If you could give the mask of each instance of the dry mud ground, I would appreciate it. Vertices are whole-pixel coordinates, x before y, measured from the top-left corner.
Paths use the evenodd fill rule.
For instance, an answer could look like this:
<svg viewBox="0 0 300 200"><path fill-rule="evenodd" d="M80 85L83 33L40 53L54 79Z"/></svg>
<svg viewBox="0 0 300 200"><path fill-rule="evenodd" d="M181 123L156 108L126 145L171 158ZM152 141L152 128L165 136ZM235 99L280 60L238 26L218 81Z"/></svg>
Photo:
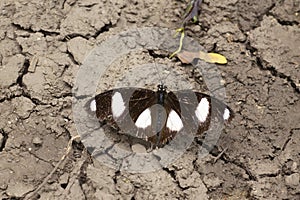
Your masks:
<svg viewBox="0 0 300 200"><path fill-rule="evenodd" d="M92 160L79 140L74 141L71 152L51 177L33 196L28 197L45 179L58 163L65 152L69 139L77 133L74 125L72 113L72 88L74 78L85 56L96 43L112 35L133 27L158 26L174 29L180 25L180 17L186 6L186 2L177 0L154 1L132 0L125 1L70 0L52 1L1 0L0 5L0 89L0 195L1 199L47 199L238 199L300 199L300 65L300 2L296 0L267 1L245 0L203 1L200 23L188 25L187 34L195 39L209 51L221 53L227 57L229 64L220 67L226 88L227 102L235 112L235 117L231 124L224 130L216 147L209 155L201 159L197 157L198 142L194 142L187 152L178 160L160 171L143 174L132 174L125 172L118 172ZM222 150L228 148L215 163L215 159ZM131 62L139 62L137 56ZM190 73L188 69L182 73ZM168 62L179 62L174 60Z"/></svg>

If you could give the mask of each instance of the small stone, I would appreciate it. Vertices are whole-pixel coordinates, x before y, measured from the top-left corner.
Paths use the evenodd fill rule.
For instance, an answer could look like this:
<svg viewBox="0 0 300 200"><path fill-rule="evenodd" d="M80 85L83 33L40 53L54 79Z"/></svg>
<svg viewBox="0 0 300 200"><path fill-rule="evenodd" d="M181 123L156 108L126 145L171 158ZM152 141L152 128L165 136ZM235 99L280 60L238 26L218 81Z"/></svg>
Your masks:
<svg viewBox="0 0 300 200"><path fill-rule="evenodd" d="M6 190L8 186L7 184L3 184L1 185L0 186L1 191L2 190Z"/></svg>
<svg viewBox="0 0 300 200"><path fill-rule="evenodd" d="M35 106L35 105L29 98L22 96L20 97L13 98L12 102L13 106L15 106L17 108L15 112L19 117L24 118L28 118L30 115L32 111Z"/></svg>
<svg viewBox="0 0 300 200"><path fill-rule="evenodd" d="M59 183L62 184L66 184L67 185L69 181L69 174L65 173L59 177Z"/></svg>
<svg viewBox="0 0 300 200"><path fill-rule="evenodd" d="M30 62L29 69L28 67L28 72L30 72L34 73L35 72L38 61L38 57L37 56L33 56Z"/></svg>
<svg viewBox="0 0 300 200"><path fill-rule="evenodd" d="M291 187L299 185L299 175L298 173L294 173L290 175L285 177L285 179L286 185Z"/></svg>
<svg viewBox="0 0 300 200"><path fill-rule="evenodd" d="M76 61L76 62L81 63L83 62L88 52L93 48L93 44L87 40L81 37L76 37L74 38L69 40L67 44L68 46L68 50L73 56Z"/></svg>
<svg viewBox="0 0 300 200"><path fill-rule="evenodd" d="M219 187L224 181L220 180L219 178L215 176L207 175L208 176L204 176L203 181L205 183L206 187L210 189Z"/></svg>
<svg viewBox="0 0 300 200"><path fill-rule="evenodd" d="M298 165L297 162L293 162L292 166L291 167L291 171L293 172L297 172ZM0 142L0 144L1 144L1 143Z"/></svg>
<svg viewBox="0 0 300 200"><path fill-rule="evenodd" d="M42 145L43 142L40 137L34 137L32 141L33 144L38 146Z"/></svg>
<svg viewBox="0 0 300 200"><path fill-rule="evenodd" d="M135 145L131 145L133 146L131 147L133 152L138 153L146 153L147 152L145 147L143 145L139 144L133 144Z"/></svg>

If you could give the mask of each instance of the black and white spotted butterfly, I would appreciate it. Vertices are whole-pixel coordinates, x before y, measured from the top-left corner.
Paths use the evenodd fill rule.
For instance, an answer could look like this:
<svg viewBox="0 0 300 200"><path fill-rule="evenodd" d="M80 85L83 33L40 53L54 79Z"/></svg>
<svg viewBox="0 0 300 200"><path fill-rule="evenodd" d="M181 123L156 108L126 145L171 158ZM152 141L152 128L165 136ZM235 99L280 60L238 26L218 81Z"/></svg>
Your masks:
<svg viewBox="0 0 300 200"><path fill-rule="evenodd" d="M110 90L99 94L92 99L88 103L90 111L95 112L97 117L101 122L105 122L111 126L126 134L130 134L135 137L140 138L151 143L154 147L161 147L174 138L177 133L183 129L189 133L197 135L201 134L208 129L212 118L216 118L224 122L230 121L233 117L232 110L219 100L203 93L195 92L188 90L181 90L174 92L167 92L166 88L163 84L159 84L157 91L140 88L127 87Z"/></svg>

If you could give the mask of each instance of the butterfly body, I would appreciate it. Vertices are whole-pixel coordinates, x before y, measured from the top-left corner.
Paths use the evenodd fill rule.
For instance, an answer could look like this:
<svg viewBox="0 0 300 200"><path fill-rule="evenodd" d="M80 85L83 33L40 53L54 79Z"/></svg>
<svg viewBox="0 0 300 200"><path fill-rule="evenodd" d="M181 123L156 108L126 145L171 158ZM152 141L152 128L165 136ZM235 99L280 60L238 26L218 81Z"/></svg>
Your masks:
<svg viewBox="0 0 300 200"><path fill-rule="evenodd" d="M159 147L163 146L169 141L173 139L179 131L184 131L193 134L201 134L209 128L211 116L219 118L225 122L229 121L232 117L232 113L231 109L220 101L205 94L188 90L182 90L175 92L167 92L165 85L159 84L157 91L150 90L142 88L138 88L128 87L109 90L96 96L88 103L90 111L95 112L97 117L101 122L105 122L118 130L122 133L131 135L149 142L154 146Z"/></svg>

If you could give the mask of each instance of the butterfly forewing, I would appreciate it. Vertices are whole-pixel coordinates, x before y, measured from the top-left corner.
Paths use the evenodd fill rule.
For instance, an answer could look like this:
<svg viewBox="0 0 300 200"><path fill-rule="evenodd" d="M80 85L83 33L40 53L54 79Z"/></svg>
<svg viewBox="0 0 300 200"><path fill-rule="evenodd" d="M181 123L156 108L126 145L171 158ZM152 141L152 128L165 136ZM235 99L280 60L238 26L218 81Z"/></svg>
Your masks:
<svg viewBox="0 0 300 200"><path fill-rule="evenodd" d="M105 122L115 128L125 133L142 138L146 138L151 135L149 127L143 127L143 128L136 126L136 122L143 112L155 105L157 100L156 92L151 90L140 88L135 88L129 87L127 88L121 88L107 91L96 96L95 95L96 112L96 116L101 122ZM92 108L93 101L89 102L90 106Z"/></svg>
<svg viewBox="0 0 300 200"><path fill-rule="evenodd" d="M111 102L113 91L114 90L109 90L96 96L90 101L87 103L90 105L91 111L95 111L97 117L101 122L105 122L111 124L115 123L114 122L112 114L111 106L112 100Z"/></svg>
<svg viewBox="0 0 300 200"><path fill-rule="evenodd" d="M157 101L156 92L151 90L139 88L138 89L134 89L134 91L131 96L129 102L129 109L130 115L133 121L136 122L138 118L141 114L143 112L147 109L154 105Z"/></svg>

